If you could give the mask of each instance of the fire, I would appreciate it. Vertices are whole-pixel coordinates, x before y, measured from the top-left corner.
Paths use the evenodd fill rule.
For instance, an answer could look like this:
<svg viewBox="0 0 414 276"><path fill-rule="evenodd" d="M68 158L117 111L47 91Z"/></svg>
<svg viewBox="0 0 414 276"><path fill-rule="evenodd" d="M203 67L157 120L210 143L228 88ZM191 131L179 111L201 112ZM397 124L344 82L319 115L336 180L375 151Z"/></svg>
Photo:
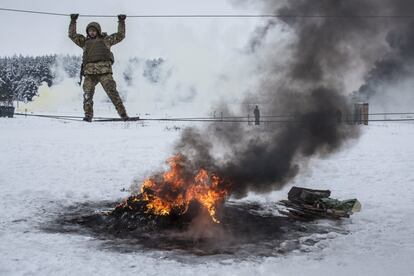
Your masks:
<svg viewBox="0 0 414 276"><path fill-rule="evenodd" d="M147 212L162 216L166 216L173 213L182 215L187 212L191 203L195 201L207 210L212 220L216 223L220 223L217 217L217 208L226 198L228 194L228 185L219 177L213 173L201 168L193 174L185 170L185 162L182 155L176 155L167 160L170 169L161 174L147 179L143 182L140 195L133 198L132 201L141 201L146 203ZM128 203L125 202L123 206Z"/></svg>

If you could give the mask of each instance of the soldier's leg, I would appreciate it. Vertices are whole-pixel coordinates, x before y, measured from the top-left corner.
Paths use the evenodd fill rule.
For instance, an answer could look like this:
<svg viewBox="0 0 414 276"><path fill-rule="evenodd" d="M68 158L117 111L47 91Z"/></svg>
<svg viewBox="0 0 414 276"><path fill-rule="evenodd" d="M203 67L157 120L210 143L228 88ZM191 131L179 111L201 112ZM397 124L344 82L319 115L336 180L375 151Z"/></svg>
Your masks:
<svg viewBox="0 0 414 276"><path fill-rule="evenodd" d="M118 113L121 118L126 118L128 117L124 106L122 101L116 88L116 83L113 78L111 74L103 74L102 76L101 74L99 80L108 96L114 105Z"/></svg>
<svg viewBox="0 0 414 276"><path fill-rule="evenodd" d="M93 117L93 98L95 90L95 86L96 86L98 82L98 78L94 75L85 75L83 86L84 96L83 94L84 99L83 103L83 107L85 115L85 118L90 119L94 118Z"/></svg>

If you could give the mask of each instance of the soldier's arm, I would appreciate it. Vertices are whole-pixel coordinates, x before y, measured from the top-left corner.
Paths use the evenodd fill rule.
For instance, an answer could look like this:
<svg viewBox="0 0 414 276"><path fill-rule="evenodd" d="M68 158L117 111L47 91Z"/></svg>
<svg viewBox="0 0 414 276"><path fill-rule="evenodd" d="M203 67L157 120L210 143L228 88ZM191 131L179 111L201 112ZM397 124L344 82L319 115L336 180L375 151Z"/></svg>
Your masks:
<svg viewBox="0 0 414 276"><path fill-rule="evenodd" d="M111 46L116 44L122 41L125 37L125 31L126 33L125 26L125 20L126 16L124 15L119 15L118 18L119 19L118 24L118 32L113 34L112 34L106 38Z"/></svg>
<svg viewBox="0 0 414 276"><path fill-rule="evenodd" d="M68 35L71 40L77 45L80 47L84 47L85 43L85 37L82 35L77 33L76 27L77 27L76 19L73 18L71 14L71 19L69 27Z"/></svg>

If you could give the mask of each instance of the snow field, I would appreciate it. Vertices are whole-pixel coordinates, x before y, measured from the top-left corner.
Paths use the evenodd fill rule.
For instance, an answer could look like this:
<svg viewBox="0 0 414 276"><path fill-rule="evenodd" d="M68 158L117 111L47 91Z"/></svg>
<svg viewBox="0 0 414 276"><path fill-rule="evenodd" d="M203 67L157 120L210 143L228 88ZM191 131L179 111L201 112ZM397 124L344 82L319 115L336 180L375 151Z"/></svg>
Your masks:
<svg viewBox="0 0 414 276"><path fill-rule="evenodd" d="M362 204L362 211L349 219L341 221L338 225L351 232L346 235L332 233L315 235L301 239L301 249L280 257L254 258L247 260L220 260L218 256L196 257L180 262L158 254L146 253L121 253L103 249L99 240L86 236L67 234L52 234L40 230L38 226L47 221L60 207L87 201L116 200L129 195L121 188L128 188L135 181L139 182L152 171L160 167L171 152L171 146L179 135L179 131L166 131L167 123L151 123L144 126L139 123L88 123L37 118L0 118L1 131L0 140L0 209L0 275L85 275L89 274L116 275L204 275L318 275L325 273L340 275L414 275L414 169L414 124L394 123L379 123L364 127L361 138L351 142L341 151L329 157L313 159L306 170L288 186L279 191L264 195L252 195L243 200L260 202L271 209L274 201L286 197L288 189L293 185L332 190L332 197L344 199L357 197ZM319 241L314 244L308 243L307 239Z"/></svg>

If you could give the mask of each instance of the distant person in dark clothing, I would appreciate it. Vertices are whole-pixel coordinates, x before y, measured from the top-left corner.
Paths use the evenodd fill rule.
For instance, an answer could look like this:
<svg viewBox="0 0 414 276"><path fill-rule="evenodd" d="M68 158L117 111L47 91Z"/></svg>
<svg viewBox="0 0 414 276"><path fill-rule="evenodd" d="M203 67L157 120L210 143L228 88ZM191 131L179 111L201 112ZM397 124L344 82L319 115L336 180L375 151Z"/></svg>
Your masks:
<svg viewBox="0 0 414 276"><path fill-rule="evenodd" d="M260 125L260 112L258 107L257 104L254 110L255 124L256 125Z"/></svg>

